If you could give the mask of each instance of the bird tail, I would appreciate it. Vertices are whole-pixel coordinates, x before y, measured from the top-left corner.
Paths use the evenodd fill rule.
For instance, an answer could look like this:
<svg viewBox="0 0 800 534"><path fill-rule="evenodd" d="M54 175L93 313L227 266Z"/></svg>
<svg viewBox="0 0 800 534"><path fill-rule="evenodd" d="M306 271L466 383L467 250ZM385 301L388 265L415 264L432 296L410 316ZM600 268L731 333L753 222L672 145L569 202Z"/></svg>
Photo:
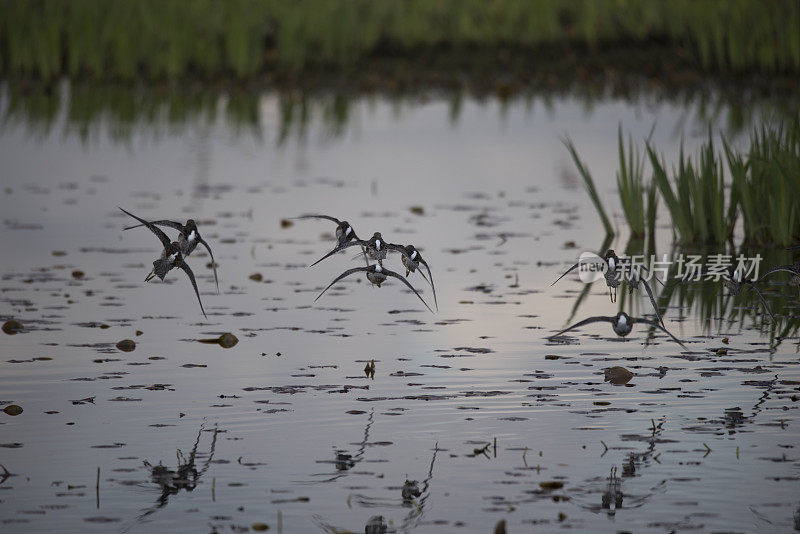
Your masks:
<svg viewBox="0 0 800 534"><path fill-rule="evenodd" d="M158 276L162 281L168 272L172 267L172 262L167 259L158 259L153 262L153 269L149 278L152 278L153 275Z"/></svg>

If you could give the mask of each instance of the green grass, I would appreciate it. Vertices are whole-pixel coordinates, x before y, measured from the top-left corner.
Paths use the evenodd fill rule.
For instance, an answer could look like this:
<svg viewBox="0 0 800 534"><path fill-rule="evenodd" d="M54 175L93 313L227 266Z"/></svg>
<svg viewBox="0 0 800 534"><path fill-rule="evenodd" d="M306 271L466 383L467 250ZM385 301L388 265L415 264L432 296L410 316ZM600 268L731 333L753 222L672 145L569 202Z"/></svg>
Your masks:
<svg viewBox="0 0 800 534"><path fill-rule="evenodd" d="M735 151L726 143L725 152L732 179L732 197L738 200L742 212L745 244L773 243L783 245L795 244L800 238L800 118L796 117L794 121L776 126L762 126L753 132L749 153L743 156Z"/></svg>
<svg viewBox="0 0 800 534"><path fill-rule="evenodd" d="M650 196L645 198L646 187L644 177L644 159L634 145L633 139L629 136L627 152L623 141L622 126L618 128L619 165L616 176L619 195L625 217L631 234L635 238L645 238L646 209L648 210L653 206L650 202Z"/></svg>
<svg viewBox="0 0 800 534"><path fill-rule="evenodd" d="M64 75L74 79L157 80L184 77L243 79L276 72L300 72L312 66L353 67L374 56L400 54L422 57L430 50L441 48L467 50L471 47L493 47L509 49L596 50L611 46L634 48L657 42L702 70L733 73L750 72L796 74L800 71L800 3L794 0L709 0L703 1L597 0L409 0L405 2L365 0L167 0L40 0L36 1L0 0L0 76L52 80Z"/></svg>
<svg viewBox="0 0 800 534"><path fill-rule="evenodd" d="M668 210L682 242L687 244L706 243L724 244L732 236L737 214L736 197L732 196L726 201L724 174L721 158L715 149L710 132L708 139L700 148L696 158L686 157L682 147L677 164L671 173L671 178L662 161L651 144L647 143L647 151L653 171L653 178Z"/></svg>
<svg viewBox="0 0 800 534"><path fill-rule="evenodd" d="M725 245L733 242L741 219L741 244L748 246L788 246L800 242L800 113L790 118L764 123L752 131L748 149L737 150L723 137L723 151L719 151L710 132L694 156L686 155L682 147L676 163L670 167L648 139L645 144L651 179L649 186L645 185L646 169L643 156L630 138L626 147L620 127L618 136L619 166L617 173L618 194L631 239L649 238L648 250L654 250L656 209L660 198L670 215L674 240L683 246ZM601 219L607 222L607 215L598 197L588 169L580 160L573 146L568 142L568 147Z"/></svg>
<svg viewBox="0 0 800 534"><path fill-rule="evenodd" d="M568 150L582 178L586 190L601 220L606 232L606 236L614 236L614 231L595 186L594 181L588 169L580 159L574 146L570 139L566 138L561 140Z"/></svg>

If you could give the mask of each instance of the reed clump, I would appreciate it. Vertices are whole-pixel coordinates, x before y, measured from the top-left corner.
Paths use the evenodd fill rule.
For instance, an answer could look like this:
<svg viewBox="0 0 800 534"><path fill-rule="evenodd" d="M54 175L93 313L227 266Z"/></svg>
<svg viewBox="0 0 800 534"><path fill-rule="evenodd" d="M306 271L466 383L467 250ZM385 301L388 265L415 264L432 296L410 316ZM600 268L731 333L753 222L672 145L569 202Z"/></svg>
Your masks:
<svg viewBox="0 0 800 534"><path fill-rule="evenodd" d="M618 192L623 213L632 238L648 237L650 244L655 242L655 218L659 197L670 215L675 243L685 247L732 244L736 230L741 229L741 245L750 246L774 245L783 247L800 243L800 113L788 119L765 123L753 129L747 149L737 149L722 135L722 151L718 148L710 132L694 156L685 154L682 146L676 163L670 167L648 139L643 152L629 139L627 148L620 129L618 140L620 167L617 173ZM591 180L591 176L572 145L567 146L588 188L591 199L602 219L607 223L608 218ZM649 163L650 179L647 183L645 160ZM606 224L607 233L611 233L610 224Z"/></svg>

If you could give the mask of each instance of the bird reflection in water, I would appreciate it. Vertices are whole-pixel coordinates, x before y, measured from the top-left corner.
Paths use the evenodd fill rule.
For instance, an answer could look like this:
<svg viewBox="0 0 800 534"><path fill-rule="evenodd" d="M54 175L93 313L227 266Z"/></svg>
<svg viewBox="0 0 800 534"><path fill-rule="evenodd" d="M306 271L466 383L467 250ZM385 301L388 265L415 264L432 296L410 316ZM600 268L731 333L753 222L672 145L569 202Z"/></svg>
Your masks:
<svg viewBox="0 0 800 534"><path fill-rule="evenodd" d="M624 496L621 490L621 481L616 475L617 466L613 466L609 477L607 487L601 498L601 507L606 510L607 510L609 515L614 515L617 509L622 508L623 500Z"/></svg>
<svg viewBox="0 0 800 534"><path fill-rule="evenodd" d="M348 506L355 504L367 508L379 507L384 508L411 508L396 528L387 522L383 515L372 515L364 527L365 534L384 534L402 532L409 532L418 526L424 514L427 502L430 496L430 489L433 478L433 471L438 452L438 444L436 442L426 478L420 483L416 480L406 479L404 483L400 488L400 501L395 498L386 499L360 494L351 494L348 498ZM331 534L350 531L327 523L321 516L315 515L313 519L322 530Z"/></svg>
<svg viewBox="0 0 800 534"><path fill-rule="evenodd" d="M410 488L408 479L402 490L403 506L413 507L401 523L400 532L407 532L417 526L421 520L425 510L425 505L430 495L430 487L433 477L433 471L438 451L438 441L435 445L427 476L423 481L421 489L416 485L416 481L412 481Z"/></svg>
<svg viewBox="0 0 800 534"><path fill-rule="evenodd" d="M362 440L358 444L358 448L355 454L351 454L344 450L338 449L334 450L335 456L334 460L317 460L317 463L333 463L336 470L336 474L324 473L316 474L312 476L325 476L326 478L320 480L308 481L302 481L301 484L313 484L318 483L331 482L347 475L350 470L363 460L369 440L371 428L373 423L374 411L371 411L367 419Z"/></svg>
<svg viewBox="0 0 800 534"><path fill-rule="evenodd" d="M212 433L209 451L206 455L197 452L202 434L205 430L203 425L201 425L191 451L187 457L179 448L177 452L178 466L173 470L161 464L153 465L145 460L144 465L150 470L151 482L159 486L161 493L155 504L143 511L136 520L141 521L158 510L165 507L169 501L169 497L177 494L182 490L190 492L196 488L200 479L208 469L214 455L216 442L219 431L215 423L214 429L207 431ZM197 468L196 461L205 456L205 460L200 468Z"/></svg>
<svg viewBox="0 0 800 534"><path fill-rule="evenodd" d="M617 466L613 466L607 477L595 477L587 481L587 488L579 490L573 495L573 499L583 508L596 513L606 513L611 519L620 511L634 509L643 506L657 493L666 489L666 480L662 481L650 488L649 492L642 494L631 493L631 488L624 492L624 487L627 481L641 477L643 469L655 463L659 463L656 447L662 437L664 421L652 422L651 435L646 437L631 435L638 441L644 441L648 443L647 448L640 452L629 452L624 460L620 474ZM599 505L596 499L598 492L600 496ZM589 501L581 502L585 498Z"/></svg>

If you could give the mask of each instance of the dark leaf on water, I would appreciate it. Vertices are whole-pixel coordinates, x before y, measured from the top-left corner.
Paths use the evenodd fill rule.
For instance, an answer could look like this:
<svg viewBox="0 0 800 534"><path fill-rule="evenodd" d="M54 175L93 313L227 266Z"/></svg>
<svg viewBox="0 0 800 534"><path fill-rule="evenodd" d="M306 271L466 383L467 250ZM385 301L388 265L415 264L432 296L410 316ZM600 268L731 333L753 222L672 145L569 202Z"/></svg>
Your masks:
<svg viewBox="0 0 800 534"><path fill-rule="evenodd" d="M197 341L207 344L218 344L224 348L230 348L236 345L239 341L237 337L231 333L227 332L217 338L205 339L201 339Z"/></svg>
<svg viewBox="0 0 800 534"><path fill-rule="evenodd" d="M5 413L11 416L16 416L22 413L23 411L22 407L19 407L21 406L15 404L11 404L11 405L6 406L3 410Z"/></svg>
<svg viewBox="0 0 800 534"><path fill-rule="evenodd" d="M130 352L134 350L136 346L135 342L129 339L119 341L116 345L117 349L124 352Z"/></svg>
<svg viewBox="0 0 800 534"><path fill-rule="evenodd" d="M2 329L5 333L9 335L13 335L23 330L23 324L15 320L9 320L3 324Z"/></svg>

